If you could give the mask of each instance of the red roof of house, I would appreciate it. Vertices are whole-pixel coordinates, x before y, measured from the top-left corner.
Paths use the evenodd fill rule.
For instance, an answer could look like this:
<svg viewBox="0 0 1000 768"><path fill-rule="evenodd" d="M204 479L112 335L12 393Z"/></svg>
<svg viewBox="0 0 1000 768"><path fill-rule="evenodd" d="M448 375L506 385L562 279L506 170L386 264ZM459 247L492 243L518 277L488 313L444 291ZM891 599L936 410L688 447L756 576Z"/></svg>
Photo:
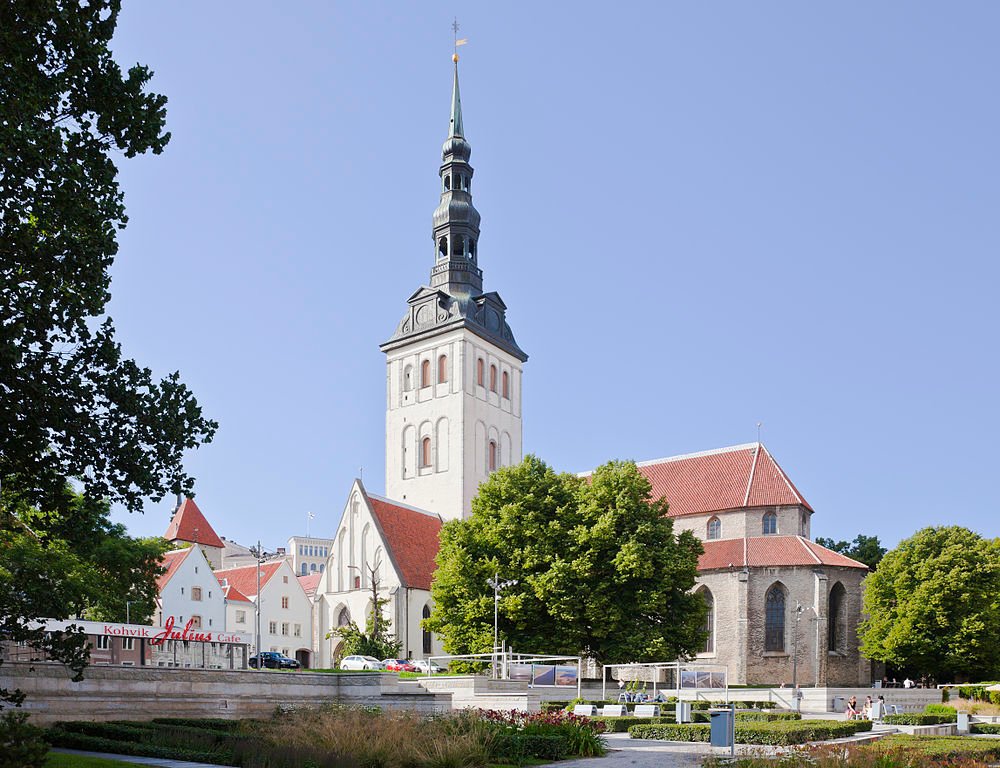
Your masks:
<svg viewBox="0 0 1000 768"><path fill-rule="evenodd" d="M222 586L224 598L228 601L233 602L237 602L252 603L253 601L234 586L228 584Z"/></svg>
<svg viewBox="0 0 1000 768"><path fill-rule="evenodd" d="M313 598L318 587L322 574L318 573L302 576L297 576L299 582L302 586L308 597Z"/></svg>
<svg viewBox="0 0 1000 768"><path fill-rule="evenodd" d="M748 507L787 505L801 505L812 511L811 507L763 445L759 443L752 443L727 448L638 463L639 471L651 481L653 498L664 497L669 504L668 516L673 517Z"/></svg>
<svg viewBox="0 0 1000 768"><path fill-rule="evenodd" d="M161 564L165 569L163 573L157 577L157 583L158 591L162 591L184 560L190 552L192 548L186 548L182 550L176 550L165 553L161 560Z"/></svg>
<svg viewBox="0 0 1000 768"><path fill-rule="evenodd" d="M703 541L704 552L699 559L699 571L730 568L757 567L804 566L821 565L868 569L868 566L817 544L801 536L781 535L769 535L735 539Z"/></svg>
<svg viewBox="0 0 1000 768"><path fill-rule="evenodd" d="M211 547L224 548L224 543L216 533L196 504L193 499L184 499L172 518L164 537L167 541L183 541Z"/></svg>
<svg viewBox="0 0 1000 768"><path fill-rule="evenodd" d="M255 565L240 567L215 571L214 574L221 585L225 579L227 586L233 587L245 596L253 597L257 595L257 578ZM260 586L263 587L277 571L284 561L268 562L261 564Z"/></svg>
<svg viewBox="0 0 1000 768"><path fill-rule="evenodd" d="M375 519L381 530L383 539L405 586L415 588L429 590L436 566L435 558L439 548L439 535L442 525L441 519L436 515L399 504L390 500L367 494Z"/></svg>

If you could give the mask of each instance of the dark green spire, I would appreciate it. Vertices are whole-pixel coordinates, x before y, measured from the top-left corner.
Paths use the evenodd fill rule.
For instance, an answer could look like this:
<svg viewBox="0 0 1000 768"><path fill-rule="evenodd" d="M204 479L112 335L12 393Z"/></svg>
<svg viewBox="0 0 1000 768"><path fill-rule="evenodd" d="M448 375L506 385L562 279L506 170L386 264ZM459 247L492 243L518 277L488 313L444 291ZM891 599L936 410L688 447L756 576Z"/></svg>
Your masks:
<svg viewBox="0 0 1000 768"><path fill-rule="evenodd" d="M451 112L449 137L464 137L464 133L459 85L457 56L456 54L454 68L454 79Z"/></svg>

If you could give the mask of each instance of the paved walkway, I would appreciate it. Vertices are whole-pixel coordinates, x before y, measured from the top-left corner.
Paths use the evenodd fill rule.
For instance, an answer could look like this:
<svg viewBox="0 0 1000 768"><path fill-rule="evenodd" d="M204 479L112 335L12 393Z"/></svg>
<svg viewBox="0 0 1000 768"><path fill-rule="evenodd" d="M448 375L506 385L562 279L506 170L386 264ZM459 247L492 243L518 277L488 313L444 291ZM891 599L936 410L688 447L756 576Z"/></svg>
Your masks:
<svg viewBox="0 0 1000 768"><path fill-rule="evenodd" d="M227 766L218 766L202 763L167 759L137 756L130 756L115 754L59 748L51 748L49 752L100 758L134 764L153 766L160 768L231 768Z"/></svg>

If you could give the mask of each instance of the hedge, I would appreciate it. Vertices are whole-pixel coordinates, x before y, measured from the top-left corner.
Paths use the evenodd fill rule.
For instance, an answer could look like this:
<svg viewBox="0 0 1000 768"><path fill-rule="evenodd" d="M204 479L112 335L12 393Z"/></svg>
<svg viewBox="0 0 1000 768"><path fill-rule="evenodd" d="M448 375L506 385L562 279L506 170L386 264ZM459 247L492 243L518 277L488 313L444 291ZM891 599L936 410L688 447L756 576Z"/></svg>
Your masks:
<svg viewBox="0 0 1000 768"><path fill-rule="evenodd" d="M770 722L779 721L798 721L802 720L802 716L799 712L777 711L767 711L743 712L737 711L735 715L737 722L742 721Z"/></svg>
<svg viewBox="0 0 1000 768"><path fill-rule="evenodd" d="M981 734L1000 735L1000 723L974 723L970 725L971 733Z"/></svg>
<svg viewBox="0 0 1000 768"><path fill-rule="evenodd" d="M914 713L903 713L886 715L882 719L883 723L889 725L909 725L913 726L928 725L947 724L956 722L956 716L952 715L938 714Z"/></svg>
<svg viewBox="0 0 1000 768"><path fill-rule="evenodd" d="M490 746L491 755L495 758L510 760L518 760L529 757L551 760L559 760L570 752L569 744L563 735L550 735L515 733L512 734L501 734L495 737Z"/></svg>
<svg viewBox="0 0 1000 768"><path fill-rule="evenodd" d="M625 733L631 726L638 725L665 724L670 724L674 722L674 716L664 717L606 716L599 716L590 718L591 723L598 723L602 724L606 733Z"/></svg>
<svg viewBox="0 0 1000 768"><path fill-rule="evenodd" d="M54 746L72 749L119 754L215 764L229 761L229 755L218 752L206 752L189 749L162 746L134 741L124 741L57 729L49 729L45 735L46 741Z"/></svg>
<svg viewBox="0 0 1000 768"><path fill-rule="evenodd" d="M150 723L160 725L193 727L202 730L220 731L230 733L240 730L246 721L242 720L215 718L190 718L180 717L172 718L163 717L151 719Z"/></svg>
<svg viewBox="0 0 1000 768"><path fill-rule="evenodd" d="M1000 756L1000 740L980 739L952 736L914 736L893 734L870 745L866 745L864 749L875 753L905 751L933 760L933 762L925 761L921 764L939 765L949 758L964 757L983 760L994 760Z"/></svg>
<svg viewBox="0 0 1000 768"><path fill-rule="evenodd" d="M735 736L737 743L782 746L846 737L861 731L871 730L871 721L847 721L801 720L765 722L738 721L735 726ZM677 741L708 741L710 737L710 726L703 724L685 724L681 725L650 725L634 726L628 729L631 738L659 739Z"/></svg>

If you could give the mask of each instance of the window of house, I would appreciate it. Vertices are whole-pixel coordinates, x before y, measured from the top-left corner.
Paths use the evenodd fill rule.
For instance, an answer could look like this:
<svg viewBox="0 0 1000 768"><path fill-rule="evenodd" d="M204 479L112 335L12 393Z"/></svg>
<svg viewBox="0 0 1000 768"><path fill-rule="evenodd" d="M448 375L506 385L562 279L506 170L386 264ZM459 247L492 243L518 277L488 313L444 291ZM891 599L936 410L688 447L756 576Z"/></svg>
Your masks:
<svg viewBox="0 0 1000 768"><path fill-rule="evenodd" d="M199 587L192 587L191 592L191 599L194 601L202 601L202 589Z"/></svg>
<svg viewBox="0 0 1000 768"><path fill-rule="evenodd" d="M122 650L134 650L134 638L128 637L122 639Z"/></svg>
<svg viewBox="0 0 1000 768"><path fill-rule="evenodd" d="M766 593L765 604L765 651L783 652L785 648L785 592L780 585L776 584Z"/></svg>
<svg viewBox="0 0 1000 768"><path fill-rule="evenodd" d="M431 364L429 360L424 360L421 365L421 387L428 387L431 383Z"/></svg>
<svg viewBox="0 0 1000 768"><path fill-rule="evenodd" d="M191 618L191 627L200 629L202 626L202 618L198 615L193 615Z"/></svg>
<svg viewBox="0 0 1000 768"><path fill-rule="evenodd" d="M307 565L305 562L303 562L300 569L303 576L307 575L308 570Z"/></svg>
<svg viewBox="0 0 1000 768"><path fill-rule="evenodd" d="M96 637L96 648L99 650L106 650L110 649L110 637L105 635L101 635Z"/></svg>
<svg viewBox="0 0 1000 768"><path fill-rule="evenodd" d="M438 359L438 383L444 383L448 381L447 362L447 357L444 355L440 355Z"/></svg>
<svg viewBox="0 0 1000 768"><path fill-rule="evenodd" d="M283 622L281 626L281 634L287 636L289 633L289 623L287 622Z"/></svg>
<svg viewBox="0 0 1000 768"><path fill-rule="evenodd" d="M272 634L276 634L277 632L277 622L275 621L270 621L269 624L269 633Z"/></svg>
<svg viewBox="0 0 1000 768"><path fill-rule="evenodd" d="M180 589L181 596L185 594L185 588L182 586Z"/></svg>
<svg viewBox="0 0 1000 768"><path fill-rule="evenodd" d="M324 573L325 569L325 564L320 564L319 568L319 572L322 573Z"/></svg>
<svg viewBox="0 0 1000 768"><path fill-rule="evenodd" d="M507 371L502 372L502 397L505 399L509 399L510 396L509 391L509 375Z"/></svg>
<svg viewBox="0 0 1000 768"><path fill-rule="evenodd" d="M493 393L497 391L497 369L495 365L490 365L490 389Z"/></svg>
<svg viewBox="0 0 1000 768"><path fill-rule="evenodd" d="M430 467L432 462L431 451L431 441L430 437L425 437L421 442L421 467Z"/></svg>
<svg viewBox="0 0 1000 768"><path fill-rule="evenodd" d="M282 609L288 609L289 605L289 599L286 595L281 598L281 605Z"/></svg>
<svg viewBox="0 0 1000 768"><path fill-rule="evenodd" d="M477 386L485 386L484 381L484 362L482 358L477 358Z"/></svg>
<svg viewBox="0 0 1000 768"><path fill-rule="evenodd" d="M715 612L714 597L709 589L706 588L699 591L706 605L707 610L703 629L706 633L705 644L703 648L703 652L708 653L715 653L714 642Z"/></svg>
<svg viewBox="0 0 1000 768"><path fill-rule="evenodd" d="M354 578L354 587L355 589L359 589L361 584L361 577L357 575Z"/></svg>
<svg viewBox="0 0 1000 768"><path fill-rule="evenodd" d="M424 654L428 654L432 653L432 639L431 632L426 629L422 629L422 649ZM431 614L431 610L429 606L425 605L422 611L422 618L426 620L430 618Z"/></svg>
<svg viewBox="0 0 1000 768"><path fill-rule="evenodd" d="M289 576L285 575L283 577L283 582L284 584L288 584L288 577Z"/></svg>
<svg viewBox="0 0 1000 768"><path fill-rule="evenodd" d="M296 622L293 629L293 635L296 637L301 637L302 631L302 625Z"/></svg>
<svg viewBox="0 0 1000 768"><path fill-rule="evenodd" d="M719 518L714 516L708 521L707 528L707 538L710 540L720 539L721 535L721 522Z"/></svg>
<svg viewBox="0 0 1000 768"><path fill-rule="evenodd" d="M235 613L235 623L240 624L246 624L246 610L237 610Z"/></svg>
<svg viewBox="0 0 1000 768"><path fill-rule="evenodd" d="M310 571L313 573L317 572L317 567L315 563L314 563L310 565Z"/></svg>
<svg viewBox="0 0 1000 768"><path fill-rule="evenodd" d="M762 533L765 535L777 534L778 531L777 518L776 512L770 511L763 515L762 522Z"/></svg>
<svg viewBox="0 0 1000 768"><path fill-rule="evenodd" d="M495 441L491 440L489 443L488 458L488 467L489 471L494 471L497 467L497 445Z"/></svg>

